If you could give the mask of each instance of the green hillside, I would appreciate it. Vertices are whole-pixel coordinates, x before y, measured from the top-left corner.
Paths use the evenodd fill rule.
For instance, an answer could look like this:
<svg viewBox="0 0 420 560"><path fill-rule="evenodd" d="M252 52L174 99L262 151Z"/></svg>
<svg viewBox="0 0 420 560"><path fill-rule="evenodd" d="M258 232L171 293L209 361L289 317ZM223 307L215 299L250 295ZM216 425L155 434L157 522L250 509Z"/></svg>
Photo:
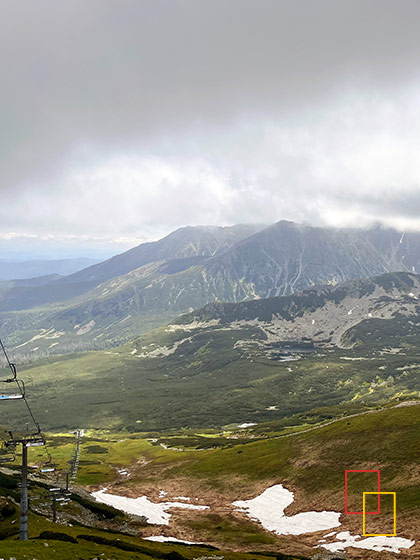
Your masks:
<svg viewBox="0 0 420 560"><path fill-rule="evenodd" d="M418 474L420 459L418 448L420 417L420 406L412 405L359 414L322 426L302 427L294 434L279 421L242 429L231 428L223 431L185 430L160 434L114 434L106 432L88 432L83 439L77 484L94 489L105 485L110 493L132 496L146 495L153 501L159 501L159 491L167 491L169 500L174 496L198 496L199 504L209 504L211 509L192 514L182 513L173 516L165 532L175 536L188 535L190 540L207 543L222 549L226 558L244 558L230 555L226 550L255 551L313 557L321 533L292 536L278 536L262 529L260 525L243 514L234 512L232 501L252 498L273 484L282 484L295 493L295 502L287 511L287 516L309 510L342 512L340 530L360 534L361 517L344 515L344 469L381 469L381 489L396 492L398 501L398 536L417 540L420 517L420 488ZM69 534L81 542L81 559L87 551L112 553L106 545L87 547L86 541L77 535L94 535L114 541L115 536L80 527L55 526L33 515L31 524L34 537L42 530L53 530ZM186 558L197 557L202 554L221 554L214 551L201 552L198 548L155 544L119 535L121 541L149 548L145 555L175 550ZM61 435L50 436L51 453L63 468L71 450L72 437ZM349 550L344 557L389 560L395 558L391 553ZM349 489L349 500L357 500L364 484L363 480ZM20 544L5 540L1 553L16 553ZM145 536L156 533L156 527L145 525L137 528L138 534ZM415 557L419 544L398 556L403 559ZM44 460L42 450L34 449L31 453L31 461ZM42 551L39 543L25 544L25 551ZM112 558L125 558L124 553L115 549ZM130 476L121 475L117 469L124 469ZM63 550L74 550L67 542ZM212 443L211 448L206 448L206 441ZM52 542L48 541L53 550L57 550ZM379 519L374 528L379 531Z"/></svg>

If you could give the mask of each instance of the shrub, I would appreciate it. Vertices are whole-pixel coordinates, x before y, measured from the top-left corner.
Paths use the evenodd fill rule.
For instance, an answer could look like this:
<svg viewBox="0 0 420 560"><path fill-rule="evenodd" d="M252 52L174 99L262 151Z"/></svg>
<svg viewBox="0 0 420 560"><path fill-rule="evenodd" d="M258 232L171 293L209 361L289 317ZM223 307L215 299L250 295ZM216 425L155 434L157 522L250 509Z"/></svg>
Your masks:
<svg viewBox="0 0 420 560"><path fill-rule="evenodd" d="M77 540L73 537L72 536L65 533L50 531L44 531L40 533L40 535L36 538L40 539L51 540L56 540L74 543L75 544L77 544Z"/></svg>

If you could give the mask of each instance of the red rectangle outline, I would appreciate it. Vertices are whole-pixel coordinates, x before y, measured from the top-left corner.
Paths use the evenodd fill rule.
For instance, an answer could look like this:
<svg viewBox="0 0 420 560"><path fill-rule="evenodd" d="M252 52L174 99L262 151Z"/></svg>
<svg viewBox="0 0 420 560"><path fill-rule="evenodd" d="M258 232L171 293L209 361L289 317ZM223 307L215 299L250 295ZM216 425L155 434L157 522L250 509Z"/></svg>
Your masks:
<svg viewBox="0 0 420 560"><path fill-rule="evenodd" d="M357 469L349 469L345 471L345 514L358 514L363 515L363 512L352 512L347 510L348 498L347 492L348 490L348 486L347 473L352 472L376 472L378 476L378 492L380 492L380 470ZM372 514L376 514L374 515L380 514L380 494L378 494L378 512L365 512L365 515Z"/></svg>

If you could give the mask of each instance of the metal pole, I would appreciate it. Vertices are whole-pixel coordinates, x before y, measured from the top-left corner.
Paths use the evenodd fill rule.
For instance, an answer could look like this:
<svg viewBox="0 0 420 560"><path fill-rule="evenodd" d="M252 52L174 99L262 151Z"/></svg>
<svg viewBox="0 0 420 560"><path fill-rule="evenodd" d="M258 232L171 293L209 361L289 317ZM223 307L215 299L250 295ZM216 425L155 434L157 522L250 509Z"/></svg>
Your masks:
<svg viewBox="0 0 420 560"><path fill-rule="evenodd" d="M22 443L22 466L21 489L20 514L20 531L19 540L28 540L28 492L27 473L28 453L27 446L25 440Z"/></svg>
<svg viewBox="0 0 420 560"><path fill-rule="evenodd" d="M57 514L56 505L56 497L55 493L53 493L52 500L52 520L55 524L57 520L57 517L56 512Z"/></svg>

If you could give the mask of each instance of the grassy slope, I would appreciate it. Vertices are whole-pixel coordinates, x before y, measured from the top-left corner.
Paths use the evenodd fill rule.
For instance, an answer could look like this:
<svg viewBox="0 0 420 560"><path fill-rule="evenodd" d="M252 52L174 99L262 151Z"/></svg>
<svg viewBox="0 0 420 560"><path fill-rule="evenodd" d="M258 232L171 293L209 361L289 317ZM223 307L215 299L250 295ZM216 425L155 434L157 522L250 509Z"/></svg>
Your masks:
<svg viewBox="0 0 420 560"><path fill-rule="evenodd" d="M169 450L147 451L146 456L151 456L155 462L162 466L162 480L182 475L211 481L226 492L232 492L232 483L224 478L234 475L243 476L252 481L277 478L286 480L314 496L324 491L342 496L344 470L374 464L381 469L384 487L388 486L404 492L399 497L400 507L420 510L420 487L418 481L410 482L410 473L401 481L402 470L408 471L408 465L415 465L418 470L420 457L417 443L420 433L420 406L409 406L368 413L335 422L330 425L288 437L275 437L233 446L207 450L178 452ZM146 480L148 468L142 470L141 481ZM130 484L141 482L131 479ZM160 476L152 475L154 480ZM241 487L244 494L248 491Z"/></svg>
<svg viewBox="0 0 420 560"><path fill-rule="evenodd" d="M170 526L192 535L193 539L231 548L279 550L290 553L295 543L295 551L305 555L316 542L307 537L303 549L296 539L279 538L260 529L244 517L233 514L230 503L236 499L250 499L272 484L282 483L295 492L296 502L288 510L288 515L309 509L344 511L344 469L381 469L381 489L397 492L398 514L398 535L417 539L420 520L420 457L418 447L420 432L420 406L407 406L366 413L355 417L336 421L331 424L287 437L272 436L276 423L268 424L266 433L263 425L247 430L243 439L232 440L222 434L213 439L215 448L198 450L189 445L197 445L193 430L177 435L173 441L180 450L164 449L156 442L147 441L140 433L126 436L95 433L87 437L83 444L78 483L88 485L104 484L114 492L137 496L144 494L158 500L158 489L167 489L171 495L200 496L201 503L211 503L211 511L188 516L184 514L174 519ZM61 436L56 439L52 453L63 461L70 451L69 441ZM360 533L359 518L343 516L343 530ZM360 484L351 486L349 500L357 501L365 483L361 480ZM129 468L131 478L125 479L117 474L117 467ZM168 444L176 434L161 436L161 441ZM30 453L34 461L39 451L34 450ZM283 430L280 422L276 433Z"/></svg>
<svg viewBox="0 0 420 560"><path fill-rule="evenodd" d="M0 542L0 554L5 557L14 557L20 560L26 557L35 558L39 560L68 560L73 557L82 560L90 560L95 557L116 560L126 560L160 558L171 560L188 560L202 556L222 555L226 560L245 560L252 557L250 555L226 551L219 552L202 546L188 546L148 542L140 538L117 535L103 531L90 529L83 527L72 527L57 525L40 516L31 514L29 520L31 531L31 540L24 542L17 541L15 536ZM42 538L36 541L38 535L44 531L52 531L66 534L78 540L77 544ZM81 535L105 539L110 542L107 544L91 542L78 538ZM131 546L138 547L138 551L124 551L117 547L126 542ZM253 559L265 559L264 555L258 554L252 554ZM293 560L295 557L288 557L288 560Z"/></svg>
<svg viewBox="0 0 420 560"><path fill-rule="evenodd" d="M361 414L355 417L338 420L321 427L300 427L307 430L288 437L279 436L282 432L290 433L282 421L259 425L244 431L210 432L187 430L177 433L159 434L111 434L104 432L92 432L84 436L77 484L86 485L106 485L114 493L136 496L144 494L157 501L159 489L166 489L170 496L199 496L200 503L211 505L210 511L174 514L167 532L175 536L188 535L189 540L204 541L222 548L241 550L272 550L309 556L319 536L279 537L265 531L242 514L235 514L230 505L233 500L252 498L272 484L281 483L295 492L295 502L287 511L288 516L307 509L344 511L344 470L355 468L381 469L381 489L397 492L398 514L398 536L417 539L420 520L420 458L418 447L420 432L420 406L406 406ZM52 457L64 469L71 454L74 438L58 434L50 437ZM79 557L84 559L105 551L106 557L118 559L142 557L82 542ZM342 516L342 530L360 533L360 518ZM50 542L50 550L60 551L56 558L70 557L75 545ZM19 543L1 541L0 552L12 556L24 550ZM60 525L54 529L76 536L82 533L101 534L97 531L78 527L70 528ZM40 544L22 545L39 560L49 558ZM32 519L32 536L51 527L44 518ZM44 460L41 447L30 450L30 461ZM213 442L214 448L197 450L197 438ZM363 553L363 558L393 558L386 553ZM350 489L350 500L358 499L362 483ZM127 468L131 474L129 479L117 474L119 467ZM176 444L178 450L162 448L160 442ZM148 545L162 547L166 550L174 550L173 545ZM194 557L208 553L195 550ZM228 439L241 433L240 439ZM128 537L129 542L141 542ZM150 441L152 435L159 441Z"/></svg>

